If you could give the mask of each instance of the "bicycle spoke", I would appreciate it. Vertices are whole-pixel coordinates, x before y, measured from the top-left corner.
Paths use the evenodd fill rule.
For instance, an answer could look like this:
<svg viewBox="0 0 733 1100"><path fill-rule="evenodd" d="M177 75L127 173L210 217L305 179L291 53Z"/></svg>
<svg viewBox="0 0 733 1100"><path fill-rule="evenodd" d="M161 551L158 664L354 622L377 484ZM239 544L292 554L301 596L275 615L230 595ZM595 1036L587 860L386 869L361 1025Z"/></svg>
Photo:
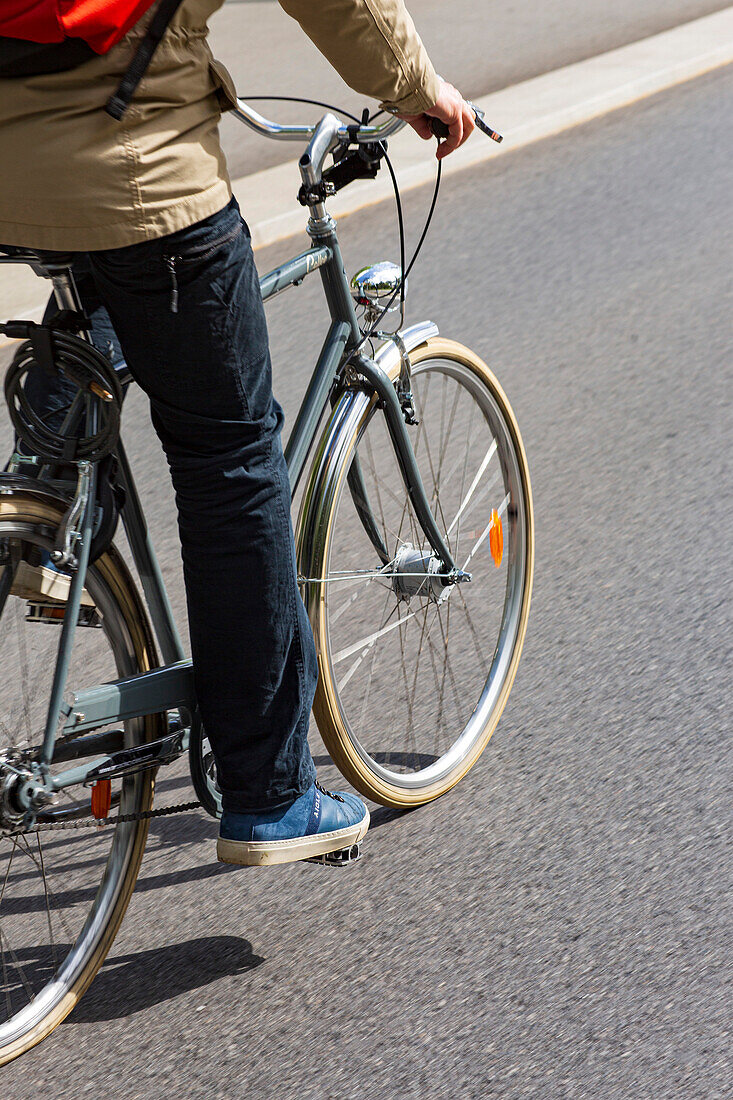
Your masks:
<svg viewBox="0 0 733 1100"><path fill-rule="evenodd" d="M380 491L380 483L375 474L374 480L378 506L383 530L387 531L388 529L385 518ZM369 454L370 468L373 474L375 469L372 451L371 438L367 436L367 446Z"/></svg>
<svg viewBox="0 0 733 1100"><path fill-rule="evenodd" d="M419 670L420 658L422 656L424 647L423 643L426 642L428 647L430 641L429 634L435 623L438 613L437 607L435 610L429 626L427 624L427 617L431 605L426 603L423 619L423 626L417 646L417 655L415 659L415 668L413 676L413 685L412 694L414 703L415 694L417 687L417 678ZM415 756L417 756L417 745L415 748Z"/></svg>
<svg viewBox="0 0 733 1100"><path fill-rule="evenodd" d="M388 485L384 481L378 474L372 459L371 461L362 462L364 469L371 474L374 480L375 490L379 504L380 518L382 522L383 528L395 537L395 533L386 522L384 515L384 511L381 500L381 491L398 506L403 507L405 496L400 496Z"/></svg>
<svg viewBox="0 0 733 1100"><path fill-rule="evenodd" d="M457 687L450 660L448 653L447 638L442 628L442 624L439 617L438 621L443 639L444 649L444 659L453 694L457 712L459 715L461 726L465 725L462 715L462 709L460 701L460 694Z"/></svg>
<svg viewBox="0 0 733 1100"><path fill-rule="evenodd" d="M3 985L5 992L5 997L7 1013L8 1019L12 1012L9 983L5 953L3 946L3 940L2 927L0 923L0 958L2 961L2 969Z"/></svg>
<svg viewBox="0 0 733 1100"><path fill-rule="evenodd" d="M331 615L331 622L336 623L338 619L350 609L357 600L361 599L364 590L373 582L371 578L365 582L364 587L359 587L349 598L342 603L340 607L334 610Z"/></svg>
<svg viewBox="0 0 733 1100"><path fill-rule="evenodd" d="M462 499L464 495L466 478L470 460L472 456L468 446L465 451L463 467L461 477L459 496ZM473 419L475 411L475 405L472 405L469 415L468 437L472 439L472 434ZM456 548L460 540L460 533L461 529L460 520L457 525L455 539L454 541Z"/></svg>
<svg viewBox="0 0 733 1100"><path fill-rule="evenodd" d="M450 416L448 422L446 434L444 436L441 424L441 439L439 460L435 482L434 496L436 499L439 495L442 482L443 472L443 467L448 449L446 443L446 439L450 439L452 431L460 395L460 391L456 387L456 391ZM450 469L446 476L449 480L452 471Z"/></svg>
<svg viewBox="0 0 733 1100"><path fill-rule="evenodd" d="M386 626L363 638L339 652L331 659L334 665L339 663L361 649L373 644L377 640L381 637L397 628L400 624L414 618L417 612L410 612L405 618Z"/></svg>
<svg viewBox="0 0 733 1100"><path fill-rule="evenodd" d="M46 909L48 924L54 967L54 974L58 969L58 964L55 941L54 941L50 909L49 892L43 857L43 852L39 832L36 836L38 846L40 869L43 882L46 904Z"/></svg>
<svg viewBox="0 0 733 1100"><path fill-rule="evenodd" d="M438 730L440 731L442 727L445 692L445 684L447 672L447 663L445 660L442 662L441 675L440 700L440 719L438 723ZM448 620L450 615L450 603L448 603L446 615L447 615ZM432 656L432 649L430 646L431 652Z"/></svg>
<svg viewBox="0 0 733 1100"><path fill-rule="evenodd" d="M24 969L21 964L16 953L13 948L8 937L7 932L3 932L0 928L0 946L4 943L7 947L12 962L17 972L22 984L28 995L30 1001L32 1001L34 996L32 988L26 977ZM7 989L9 990L9 983ZM3 969L6 969L4 965Z"/></svg>
<svg viewBox="0 0 733 1100"><path fill-rule="evenodd" d="M428 463L433 481L433 508L437 505L438 515L435 519L439 518L445 530L446 520L443 514L439 498L439 479L436 477L435 468L429 443L427 433L424 434L425 442L425 450ZM449 530L446 534L450 534Z"/></svg>
<svg viewBox="0 0 733 1100"><path fill-rule="evenodd" d="M448 528L448 535L452 532L470 502L481 479L497 449L497 445L496 440L493 440L483 459L479 468L464 499L463 499L456 515Z"/></svg>
<svg viewBox="0 0 733 1100"><path fill-rule="evenodd" d="M379 637L395 629L400 623L384 626L369 638L365 639L351 647L347 652L345 651L331 659L334 665L347 658L362 648L364 651L355 663L349 670L340 682L340 686L344 687L348 682L367 654L368 650ZM397 607L395 607L388 617L387 622L389 621Z"/></svg>
<svg viewBox="0 0 733 1100"><path fill-rule="evenodd" d="M33 862L40 874L43 882L47 905L49 900L54 900L54 894L47 880L43 863L42 856L40 862L37 860L29 846L27 837L21 835L19 838L19 851L26 856ZM74 938L65 921L63 914L63 909L59 904L58 909L59 922L61 923L65 933L71 938Z"/></svg>
<svg viewBox="0 0 733 1100"><path fill-rule="evenodd" d="M376 582L378 588L389 593L393 591L391 584L384 584L380 583L381 578L389 579L402 574L388 573L377 571L363 576L330 576L321 582L318 578L313 578L312 583L328 584L333 581L352 581L352 585L347 583L346 587L351 587L355 584L363 585L336 609L331 614L331 621L336 622L363 594L368 585Z"/></svg>
<svg viewBox="0 0 733 1100"><path fill-rule="evenodd" d="M17 839L13 837L13 846L10 854L5 876L3 882L2 889L0 889L0 906L2 903L9 878L10 872L17 847Z"/></svg>
<svg viewBox="0 0 733 1100"><path fill-rule="evenodd" d="M363 721L364 716L370 695L374 671L374 666L377 655L377 647L372 645L372 657L370 670L367 682L367 687L361 713L361 720ZM381 625L384 626L388 620L389 616L385 619L384 615L389 604L389 593L385 600L382 615L382 621Z"/></svg>
<svg viewBox="0 0 733 1100"><path fill-rule="evenodd" d="M409 693L409 709L411 714L413 711L421 657L426 630L429 605L426 603L424 608L422 625L419 639L417 641L412 680L412 684ZM410 729L412 729L412 723L410 723Z"/></svg>
<svg viewBox="0 0 733 1100"><path fill-rule="evenodd" d="M407 662L405 646L405 638L402 630L400 630L398 637L400 645L400 652L401 656L400 665L400 671L404 686L405 696L407 700L408 713L407 714L407 721L408 731L412 726L412 699L410 695L407 673Z"/></svg>
<svg viewBox="0 0 733 1100"><path fill-rule="evenodd" d="M436 726L439 739L435 749L439 749L441 739L440 734L444 721L444 704L446 669L446 662L437 660L436 655L436 651L431 639L428 639L428 651L434 678L435 680L440 682L439 696L438 701L438 714L436 718Z"/></svg>
<svg viewBox="0 0 733 1100"><path fill-rule="evenodd" d="M29 984L26 980L24 972L18 961L8 937L7 930L3 931L3 924L2 911L0 908L0 949L3 941L7 944L7 948L11 955L16 969L24 986L28 992L31 1000L33 995L32 990ZM17 838L13 838L13 844L9 859L8 866L0 895L0 907L2 904L15 855L18 850L18 843ZM3 967L4 975L6 972L5 961ZM9 991L9 985L6 985L6 991ZM3 949L3 960L5 953Z"/></svg>
<svg viewBox="0 0 733 1100"><path fill-rule="evenodd" d="M486 657L482 650L476 630L467 604L465 598L460 590L460 586L458 586L458 595L461 601L466 619L472 639L474 643L474 647L482 669L487 678L489 674L489 666L486 661Z"/></svg>
<svg viewBox="0 0 733 1100"><path fill-rule="evenodd" d="M0 729L4 734L6 738L8 746L13 745L14 741L13 736L10 729L0 717Z"/></svg>
<svg viewBox="0 0 733 1100"><path fill-rule="evenodd" d="M500 474L497 472L485 482L484 487L478 492L474 496L471 503L471 508L475 508L486 500L495 488L500 480ZM455 540L455 548L457 554L461 535L460 531L461 523L466 521L469 514L467 510L461 518L457 526ZM464 538L470 537L471 532L464 532Z"/></svg>

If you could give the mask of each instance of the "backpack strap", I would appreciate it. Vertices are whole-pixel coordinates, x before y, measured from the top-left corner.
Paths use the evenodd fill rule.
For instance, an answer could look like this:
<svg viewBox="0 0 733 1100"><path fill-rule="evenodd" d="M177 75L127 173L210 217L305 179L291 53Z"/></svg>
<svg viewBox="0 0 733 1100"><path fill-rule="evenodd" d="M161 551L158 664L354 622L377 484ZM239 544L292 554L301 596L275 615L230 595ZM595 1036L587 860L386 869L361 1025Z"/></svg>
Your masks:
<svg viewBox="0 0 733 1100"><path fill-rule="evenodd" d="M147 31L116 91L108 100L104 110L119 122L129 106L133 96L151 61L157 47L174 15L181 4L183 0L161 0Z"/></svg>

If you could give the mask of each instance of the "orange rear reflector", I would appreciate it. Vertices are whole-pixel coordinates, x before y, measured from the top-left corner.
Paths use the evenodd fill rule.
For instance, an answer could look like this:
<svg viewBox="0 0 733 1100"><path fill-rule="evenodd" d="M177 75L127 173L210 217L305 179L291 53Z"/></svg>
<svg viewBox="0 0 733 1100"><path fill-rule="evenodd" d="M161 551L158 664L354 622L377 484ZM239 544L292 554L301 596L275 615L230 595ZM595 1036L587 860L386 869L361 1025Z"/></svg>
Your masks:
<svg viewBox="0 0 733 1100"><path fill-rule="evenodd" d="M496 567L500 567L503 555L503 530L502 521L496 509L492 509L489 527L489 543L490 551Z"/></svg>
<svg viewBox="0 0 733 1100"><path fill-rule="evenodd" d="M91 382L89 387L92 392L106 402L112 402L114 398L112 393L95 381Z"/></svg>
<svg viewBox="0 0 733 1100"><path fill-rule="evenodd" d="M104 819L108 817L111 804L111 781L108 779L102 779L94 783L91 788L91 808L93 816L98 820Z"/></svg>

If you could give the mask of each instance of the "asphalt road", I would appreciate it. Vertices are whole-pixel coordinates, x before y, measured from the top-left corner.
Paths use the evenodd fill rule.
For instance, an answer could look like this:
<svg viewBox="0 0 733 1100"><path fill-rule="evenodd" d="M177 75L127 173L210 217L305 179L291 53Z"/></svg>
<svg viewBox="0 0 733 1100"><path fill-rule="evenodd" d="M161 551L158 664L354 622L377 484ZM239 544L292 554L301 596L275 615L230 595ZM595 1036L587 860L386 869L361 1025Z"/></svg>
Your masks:
<svg viewBox="0 0 733 1100"><path fill-rule="evenodd" d="M474 98L679 25L729 6L717 0L618 0L613 5L590 3L586 0L556 0L552 3L519 3L511 0L408 0L408 7L438 71ZM366 99L350 90L307 39L296 22L283 12L276 0L228 0L211 21L213 52L229 67L241 96L286 95L324 100L360 114ZM232 118L225 118L221 129L233 178L288 160L293 150L275 142L263 141ZM261 104L262 111L281 122L307 122L319 117L322 111L284 104ZM501 119L492 123L501 129Z"/></svg>
<svg viewBox="0 0 733 1100"><path fill-rule="evenodd" d="M154 821L138 888L109 961L76 1011L40 1048L2 1071L2 1095L18 1100L124 1096L125 1100L321 1098L716 1098L730 1095L730 955L726 956L730 779L724 752L731 698L731 281L731 144L726 136L733 107L733 72L730 68L448 181L410 291L409 320L429 315L488 359L505 385L522 427L533 479L538 530L535 595L524 655L510 703L490 746L469 776L444 800L404 816L377 809L362 863L341 872L305 866L249 873L214 863L214 823L198 815ZM325 316L315 284L275 301L270 314L278 388L290 414ZM125 426L177 606L182 603L171 498L139 393L128 401ZM348 269L396 252L392 212L385 204L342 222ZM424 189L406 197L407 222L415 236L430 196ZM186 797L181 780L165 779L162 799ZM285 245L259 258L263 265L285 256Z"/></svg>

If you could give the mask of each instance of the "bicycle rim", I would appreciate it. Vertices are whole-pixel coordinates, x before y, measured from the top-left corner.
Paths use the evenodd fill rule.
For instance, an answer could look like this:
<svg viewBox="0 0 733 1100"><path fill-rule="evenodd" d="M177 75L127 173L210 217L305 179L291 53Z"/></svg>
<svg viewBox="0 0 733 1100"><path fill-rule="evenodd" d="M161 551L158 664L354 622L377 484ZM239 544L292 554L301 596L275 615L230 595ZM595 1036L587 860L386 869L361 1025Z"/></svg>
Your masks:
<svg viewBox="0 0 733 1100"><path fill-rule="evenodd" d="M401 807L424 803L447 791L470 769L487 743L504 708L516 672L527 624L533 571L533 515L528 469L516 421L502 389L485 364L468 349L447 340L432 339L412 353L414 397L419 426L411 429L413 445L429 502L459 568L471 573L471 580L441 592L418 579L399 576L400 554L429 554L429 547L409 506L385 425L374 404L362 402L359 418L332 418L332 435L319 452L320 472L306 497L308 507L321 515L304 523L303 530L323 530L300 567L307 580L305 596L316 638L320 675L314 709L321 735L336 765L362 794L386 805ZM388 560L380 560L355 505L354 492L346 476L356 455L359 459L366 493ZM494 509L502 520L503 552L498 568L490 552L489 527ZM405 599L404 586L412 584L414 591Z"/></svg>
<svg viewBox="0 0 733 1100"><path fill-rule="evenodd" d="M72 1009L103 962L126 909L136 879L147 835L147 820L102 828L0 835L0 1065L11 1060L41 1041ZM113 547L89 569L85 588L99 625L76 628L67 697L75 690L151 668L156 662L145 613L126 567ZM0 659L6 673L0 692L0 751L36 749L41 739L60 629L57 624L26 620L32 604L11 590L3 605L0 620ZM59 515L56 506L11 496L0 503L0 547L5 555L0 577L13 568L15 591L19 587L17 562L37 563L39 551L48 550ZM113 783L114 801L123 815L143 811L152 806L153 777L150 771ZM73 788L39 818L45 824L90 817L89 790ZM123 743L130 747L158 734L159 717L125 723ZM74 765L67 762L51 765L54 772Z"/></svg>

